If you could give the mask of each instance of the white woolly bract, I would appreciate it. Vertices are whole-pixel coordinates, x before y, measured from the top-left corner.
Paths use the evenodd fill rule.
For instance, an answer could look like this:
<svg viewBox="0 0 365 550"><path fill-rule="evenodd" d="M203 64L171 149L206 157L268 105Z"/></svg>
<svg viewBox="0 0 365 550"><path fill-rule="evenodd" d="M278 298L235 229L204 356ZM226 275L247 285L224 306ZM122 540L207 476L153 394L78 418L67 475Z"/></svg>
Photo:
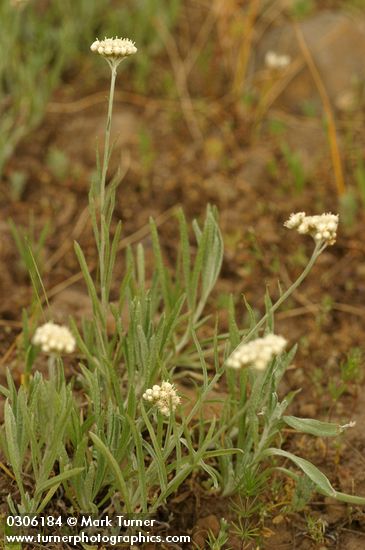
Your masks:
<svg viewBox="0 0 365 550"><path fill-rule="evenodd" d="M226 362L226 366L237 369L244 367L252 366L258 370L264 370L273 358L274 357L281 354L285 348L287 343L286 339L280 336L272 334L268 334L267 336L253 340L249 343L240 345L230 356Z"/></svg>
<svg viewBox="0 0 365 550"><path fill-rule="evenodd" d="M138 51L133 41L129 39L125 38L119 38L106 38L103 40L98 40L94 41L90 48L92 52L98 53L103 56L109 58L120 59L134 54Z"/></svg>
<svg viewBox="0 0 365 550"><path fill-rule="evenodd" d="M40 346L43 352L48 353L71 353L75 350L76 344L75 339L68 328L64 326L58 325L52 322L49 322L37 328L33 337L32 342L35 345Z"/></svg>
<svg viewBox="0 0 365 550"><path fill-rule="evenodd" d="M166 381L162 381L161 386L155 385L151 388L147 389L143 395L143 399L152 403L156 405L159 411L165 416L170 416L170 411L175 411L178 404L180 404L181 400L176 391L174 385Z"/></svg>
<svg viewBox="0 0 365 550"><path fill-rule="evenodd" d="M303 211L298 213L292 213L289 218L284 224L284 226L290 229L295 229L302 234L309 234L314 238L316 242L323 242L329 245L333 245L336 240L339 216L331 213L325 213L320 215L308 216Z"/></svg>
<svg viewBox="0 0 365 550"><path fill-rule="evenodd" d="M282 69L286 67L290 64L291 60L290 56L283 54L281 55L273 51L268 51L265 56L265 62L266 66L272 69Z"/></svg>

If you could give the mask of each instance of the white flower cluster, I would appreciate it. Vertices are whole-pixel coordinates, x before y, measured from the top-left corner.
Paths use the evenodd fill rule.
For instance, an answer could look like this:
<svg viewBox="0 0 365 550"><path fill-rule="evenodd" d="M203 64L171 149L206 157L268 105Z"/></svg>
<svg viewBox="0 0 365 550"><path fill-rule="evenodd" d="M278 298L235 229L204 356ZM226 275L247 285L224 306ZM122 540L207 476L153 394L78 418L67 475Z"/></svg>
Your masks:
<svg viewBox="0 0 365 550"><path fill-rule="evenodd" d="M76 344L75 340L69 329L64 326L58 325L52 322L48 322L37 328L32 340L33 344L41 347L42 351L46 353L71 353L75 350Z"/></svg>
<svg viewBox="0 0 365 550"><path fill-rule="evenodd" d="M298 213L292 213L289 218L284 224L284 226L290 229L297 229L298 232L302 234L309 234L318 242L322 241L329 245L335 244L339 217L340 216L329 213L325 213L320 215L308 216L303 211Z"/></svg>
<svg viewBox="0 0 365 550"><path fill-rule="evenodd" d="M265 63L268 68L273 69L284 69L290 64L291 60L290 56L286 55L285 54L281 55L273 51L268 51L265 56Z"/></svg>
<svg viewBox="0 0 365 550"><path fill-rule="evenodd" d="M134 43L130 40L126 38L119 38L106 38L100 41L97 39L90 47L91 51L98 53L104 57L116 60L120 60L136 53L137 49Z"/></svg>
<svg viewBox="0 0 365 550"><path fill-rule="evenodd" d="M251 366L258 370L264 370L273 358L273 357L281 354L285 348L287 343L286 339L280 336L272 334L269 334L264 337L255 339L248 343L240 345L231 355L226 362L226 366L237 369L242 367Z"/></svg>
<svg viewBox="0 0 365 550"><path fill-rule="evenodd" d="M161 413L165 416L170 416L170 410L175 411L178 404L180 404L181 400L176 391L175 387L170 383L164 380L161 385L154 385L151 389L147 389L142 398L155 404Z"/></svg>

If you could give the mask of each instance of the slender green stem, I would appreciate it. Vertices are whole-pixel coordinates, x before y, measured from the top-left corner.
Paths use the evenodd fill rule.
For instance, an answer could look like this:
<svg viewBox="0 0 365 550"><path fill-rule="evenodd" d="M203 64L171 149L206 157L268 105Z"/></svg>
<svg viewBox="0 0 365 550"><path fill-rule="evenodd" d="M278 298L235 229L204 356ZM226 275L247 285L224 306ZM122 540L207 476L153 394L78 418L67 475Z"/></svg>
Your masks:
<svg viewBox="0 0 365 550"><path fill-rule="evenodd" d="M47 362L48 370L49 380L53 380L55 383L56 377L56 356L52 353L51 353L48 358Z"/></svg>
<svg viewBox="0 0 365 550"><path fill-rule="evenodd" d="M265 314L252 329L248 332L240 343L232 352L233 353L244 343L250 340L251 337L264 325L268 318L268 316L276 311L300 285L307 276L311 270L318 257L323 251L326 246L322 242L316 243L316 244L311 257L308 263L305 268L301 274L297 279L280 297L273 305L270 311Z"/></svg>
<svg viewBox="0 0 365 550"><path fill-rule="evenodd" d="M256 462L260 462L261 456L260 456L263 451L268 444L272 427L273 427L275 420L272 416L271 416L263 430L258 446L254 453L251 463L251 464L255 464Z"/></svg>
<svg viewBox="0 0 365 550"><path fill-rule="evenodd" d="M110 154L110 143L112 116L115 85L117 74L117 69L116 65L110 64L111 70L111 78L108 108L104 147L103 162L100 186L100 242L99 261L101 293L102 308L105 315L106 315L108 294L106 284L106 267L105 263L106 249L106 239L110 237L107 233L108 228L105 227L106 209L105 201L106 189L106 180Z"/></svg>
<svg viewBox="0 0 365 550"><path fill-rule="evenodd" d="M108 107L107 120L105 134L104 150L102 172L100 186L100 208L101 212L104 212L105 194L106 182L106 178L109 160L110 152L110 141L111 129L113 106L114 97L115 85L117 74L117 70L116 66L111 65L111 77Z"/></svg>

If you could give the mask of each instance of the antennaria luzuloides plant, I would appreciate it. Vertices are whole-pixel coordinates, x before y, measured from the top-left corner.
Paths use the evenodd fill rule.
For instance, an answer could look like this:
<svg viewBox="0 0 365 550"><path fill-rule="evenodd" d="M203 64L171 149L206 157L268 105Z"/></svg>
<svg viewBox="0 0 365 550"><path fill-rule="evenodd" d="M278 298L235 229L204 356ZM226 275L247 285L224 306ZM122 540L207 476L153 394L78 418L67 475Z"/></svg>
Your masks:
<svg viewBox="0 0 365 550"><path fill-rule="evenodd" d="M120 221L112 235L113 214L119 180L118 174L108 182L108 166L111 153L110 136L115 85L120 62L137 51L131 40L118 38L94 42L91 49L104 57L112 70L103 156L98 162L98 176L90 186L89 207L98 258L97 277L91 277L82 248L75 242L75 249L92 305L93 315L79 326L72 320L72 332L49 321L34 332L26 366L28 376L40 351L48 355L49 373L47 378L37 371L18 390L9 371L7 386L0 389L6 399L4 424L1 431L0 444L15 479L20 494L8 499L11 512L41 512L61 490L66 503L74 510L99 513L112 502L116 512L154 512L170 498L188 477L199 470L224 497L238 492L248 497L257 495L267 477L278 471L300 481L299 474L279 464L282 457L305 474L314 488L324 495L355 504L365 504L365 499L337 492L326 477L312 463L280 448L282 428L287 425L296 431L322 437L336 436L349 427L286 415L286 410L297 392L293 392L280 402L277 394L278 386L295 353L295 348L286 352L286 339L274 334L274 313L306 277L324 248L335 243L338 220L336 215L306 216L303 212L292 215L285 225L315 238L314 251L303 272L275 303L265 295L266 314L258 321L249 305L251 325L242 331L236 324L233 301L230 306L229 334L221 334L215 329L212 336L201 338L201 329L211 322L203 314L210 294L218 278L223 258L223 240L218 226L216 209L208 206L204 223L193 222L194 252L189 237L189 229L182 210L178 216L180 238L175 268L172 273L165 265L156 226L151 219L151 235L155 264L152 276L148 280L143 245L126 251L124 276L118 285L118 302L109 300L117 285L113 275L121 234ZM202 383L196 384L194 402L188 402L182 386L176 388L177 367L195 371ZM219 418L205 416L204 406L211 398L211 391L224 380L229 394L221 398ZM73 361L74 375L70 381L65 376L62 355L76 353L80 363ZM112 315L115 329L110 335L107 321Z"/></svg>

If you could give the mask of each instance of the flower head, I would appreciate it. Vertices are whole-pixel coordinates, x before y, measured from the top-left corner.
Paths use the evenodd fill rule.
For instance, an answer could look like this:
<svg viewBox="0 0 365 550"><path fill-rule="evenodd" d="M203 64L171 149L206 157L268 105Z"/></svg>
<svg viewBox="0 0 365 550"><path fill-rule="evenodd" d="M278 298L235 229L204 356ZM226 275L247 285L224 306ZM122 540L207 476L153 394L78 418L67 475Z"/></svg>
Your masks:
<svg viewBox="0 0 365 550"><path fill-rule="evenodd" d="M33 337L32 342L35 345L40 346L43 352L48 353L71 353L75 350L76 344L75 340L69 329L64 326L58 325L52 322L49 322L37 328Z"/></svg>
<svg viewBox="0 0 365 550"><path fill-rule="evenodd" d="M253 340L249 343L240 345L229 357L226 362L226 366L237 369L243 367L251 366L258 370L264 370L275 356L280 355L285 348L287 343L286 339L280 336L272 334L268 334L267 336Z"/></svg>
<svg viewBox="0 0 365 550"><path fill-rule="evenodd" d="M92 52L98 53L111 63L117 65L126 57L130 56L136 53L137 49L133 41L129 39L125 38L119 38L106 38L103 40L98 40L94 41L90 48Z"/></svg>
<svg viewBox="0 0 365 550"><path fill-rule="evenodd" d="M332 245L335 243L336 239L339 216L331 213L325 213L320 215L308 216L303 211L298 213L292 213L289 218L284 224L284 226L290 229L297 229L298 232L302 234L310 234L316 242L322 242L328 245Z"/></svg>
<svg viewBox="0 0 365 550"><path fill-rule="evenodd" d="M284 69L290 64L291 60L290 56L286 55L285 54L281 55L273 51L268 51L265 56L265 63L268 68L273 69Z"/></svg>
<svg viewBox="0 0 365 550"><path fill-rule="evenodd" d="M155 404L161 413L165 416L170 416L170 411L175 411L178 404L180 404L181 400L176 391L174 385L164 380L161 385L155 385L151 388L146 390L143 395L143 399Z"/></svg>

